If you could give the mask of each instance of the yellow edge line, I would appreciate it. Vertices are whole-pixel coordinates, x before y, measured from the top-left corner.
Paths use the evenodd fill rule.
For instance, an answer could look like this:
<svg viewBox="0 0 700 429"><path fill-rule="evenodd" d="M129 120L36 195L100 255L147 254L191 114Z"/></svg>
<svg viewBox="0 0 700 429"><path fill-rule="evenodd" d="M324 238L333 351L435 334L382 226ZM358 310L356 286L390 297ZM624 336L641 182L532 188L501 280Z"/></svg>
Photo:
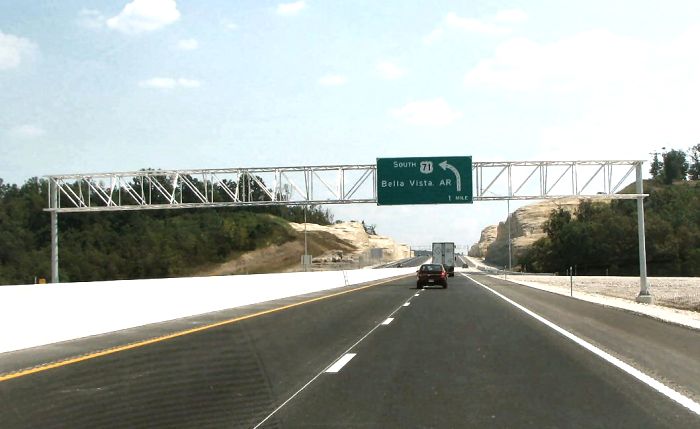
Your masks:
<svg viewBox="0 0 700 429"><path fill-rule="evenodd" d="M390 282L406 276L400 276L368 285L315 298L270 309L247 315L229 319L210 324L140 341L95 352L46 364L42 364L38 366L0 375L0 382L9 380L36 373L100 357L157 343L221 326L264 315L322 300L376 286Z"/></svg>

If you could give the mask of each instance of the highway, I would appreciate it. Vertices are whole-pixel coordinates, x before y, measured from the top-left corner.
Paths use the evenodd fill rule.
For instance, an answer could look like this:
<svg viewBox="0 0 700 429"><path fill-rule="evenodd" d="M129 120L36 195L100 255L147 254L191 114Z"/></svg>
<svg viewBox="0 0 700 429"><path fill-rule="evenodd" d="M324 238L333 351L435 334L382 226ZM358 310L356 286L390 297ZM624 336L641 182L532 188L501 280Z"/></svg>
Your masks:
<svg viewBox="0 0 700 429"><path fill-rule="evenodd" d="M413 257L407 258L392 262L380 265L374 268L389 268L412 267L417 267L428 260L431 257L423 256Z"/></svg>
<svg viewBox="0 0 700 429"><path fill-rule="evenodd" d="M700 411L689 410L700 400L700 332L616 309L604 307L529 288L476 273L450 278L450 289L416 290L413 276L332 290L22 351L0 354L0 425L4 428L114 427L135 428L252 428L360 427L371 428L555 427L678 428L700 427ZM615 365L622 360L646 377L630 375L630 370ZM670 387L678 395L672 400L662 386Z"/></svg>

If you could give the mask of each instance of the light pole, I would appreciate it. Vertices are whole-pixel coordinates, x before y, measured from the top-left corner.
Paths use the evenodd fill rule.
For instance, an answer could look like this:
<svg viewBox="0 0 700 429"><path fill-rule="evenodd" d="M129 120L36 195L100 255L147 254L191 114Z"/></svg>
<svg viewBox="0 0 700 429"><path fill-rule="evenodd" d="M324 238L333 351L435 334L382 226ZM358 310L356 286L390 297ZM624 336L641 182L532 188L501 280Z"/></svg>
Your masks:
<svg viewBox="0 0 700 429"><path fill-rule="evenodd" d="M307 205L304 205L304 255L303 259L304 267L304 271L308 271L308 250L307 229Z"/></svg>
<svg viewBox="0 0 700 429"><path fill-rule="evenodd" d="M58 214L55 210L50 212L51 220L51 283L59 283L59 276L58 233ZM54 181L50 180L49 183L49 197L53 208L57 208L59 200L58 189Z"/></svg>
<svg viewBox="0 0 700 429"><path fill-rule="evenodd" d="M510 212L509 205L510 201L508 198L507 203L507 217L506 221L508 225L508 270L512 272L512 264L511 235L511 231Z"/></svg>
<svg viewBox="0 0 700 429"><path fill-rule="evenodd" d="M507 199L507 216L505 221L507 225L508 237L508 270L512 272L512 253L511 236L510 213L510 199ZM495 196L499 196L491 191L486 191Z"/></svg>
<svg viewBox="0 0 700 429"><path fill-rule="evenodd" d="M647 275L645 239L644 208L644 197L638 197L637 202L638 243L640 270L640 292L635 301L642 303L651 304L655 301L651 294L648 282ZM643 194L643 181L642 164L641 162L636 165L636 194Z"/></svg>
<svg viewBox="0 0 700 429"><path fill-rule="evenodd" d="M305 177L306 189L305 199L307 204L304 204L304 254L303 258L304 264L304 271L308 271L311 262L308 253L307 226L307 215L308 203L312 198L312 188L310 188L310 183L312 183L312 177L309 171L304 172Z"/></svg>

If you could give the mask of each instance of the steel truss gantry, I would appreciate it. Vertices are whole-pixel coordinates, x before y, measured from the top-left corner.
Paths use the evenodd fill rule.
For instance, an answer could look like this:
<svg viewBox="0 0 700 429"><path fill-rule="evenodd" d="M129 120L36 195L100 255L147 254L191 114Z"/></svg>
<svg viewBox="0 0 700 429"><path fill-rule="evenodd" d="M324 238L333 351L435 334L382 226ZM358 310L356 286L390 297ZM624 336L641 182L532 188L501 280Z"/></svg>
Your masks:
<svg viewBox="0 0 700 429"><path fill-rule="evenodd" d="M146 170L131 172L59 175L48 176L51 190L47 211L58 213L183 208L273 205L304 205L376 203L376 165L339 165L325 166L181 170ZM634 199L645 195L620 192L640 161L520 161L516 162L473 162L474 201L499 200L531 200L569 198Z"/></svg>
<svg viewBox="0 0 700 429"><path fill-rule="evenodd" d="M144 170L128 172L57 175L47 176L50 188L47 211L52 214L52 282L58 282L58 214L109 211L278 205L311 205L377 203L376 164L350 165L178 170ZM586 160L580 161L518 161L472 162L473 201L533 200L569 198L592 199L638 199L639 242L641 285L640 298L650 298L646 277L646 264L643 209L642 160ZM621 192L634 172L636 179L635 192Z"/></svg>
<svg viewBox="0 0 700 429"><path fill-rule="evenodd" d="M57 207L50 202L48 211L67 212L78 212L242 206L336 204L377 202L374 190L376 173L374 165L345 165L337 166L207 169L193 170L146 170L134 172L62 175L48 177L51 185L60 196Z"/></svg>
<svg viewBox="0 0 700 429"><path fill-rule="evenodd" d="M531 200L573 198L634 199L644 195L633 193L619 193L624 189L626 182L643 161L523 161L511 162L473 162L474 200L478 201L493 200Z"/></svg>

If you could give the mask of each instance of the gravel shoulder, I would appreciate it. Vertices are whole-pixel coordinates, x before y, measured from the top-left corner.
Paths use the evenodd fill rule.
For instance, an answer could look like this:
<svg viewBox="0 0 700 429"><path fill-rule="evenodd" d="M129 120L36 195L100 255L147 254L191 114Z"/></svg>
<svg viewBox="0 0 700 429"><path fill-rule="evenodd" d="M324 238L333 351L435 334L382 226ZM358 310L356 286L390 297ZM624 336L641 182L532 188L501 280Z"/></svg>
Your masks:
<svg viewBox="0 0 700 429"><path fill-rule="evenodd" d="M573 281L573 297L582 300L647 315L647 316L700 330L700 277L652 277L648 279L651 292L654 298L654 304L642 304L635 301L640 289L639 277L603 276L574 276ZM508 275L507 280L527 286L567 296L572 294L571 278L565 276L529 275ZM469 258L477 267L490 268L477 259ZM504 275L491 275L494 277L503 279Z"/></svg>
<svg viewBox="0 0 700 429"><path fill-rule="evenodd" d="M573 297L582 300L644 314L651 317L669 322L700 329L700 312L678 307L684 306L697 308L700 301L700 278L650 278L651 292L655 300L655 305L637 303L635 299L639 291L639 279L634 277L592 277L574 277L573 288ZM519 284L563 295L571 295L571 286L569 277L545 276L512 276L507 276L508 280ZM491 276L501 278L504 276Z"/></svg>

